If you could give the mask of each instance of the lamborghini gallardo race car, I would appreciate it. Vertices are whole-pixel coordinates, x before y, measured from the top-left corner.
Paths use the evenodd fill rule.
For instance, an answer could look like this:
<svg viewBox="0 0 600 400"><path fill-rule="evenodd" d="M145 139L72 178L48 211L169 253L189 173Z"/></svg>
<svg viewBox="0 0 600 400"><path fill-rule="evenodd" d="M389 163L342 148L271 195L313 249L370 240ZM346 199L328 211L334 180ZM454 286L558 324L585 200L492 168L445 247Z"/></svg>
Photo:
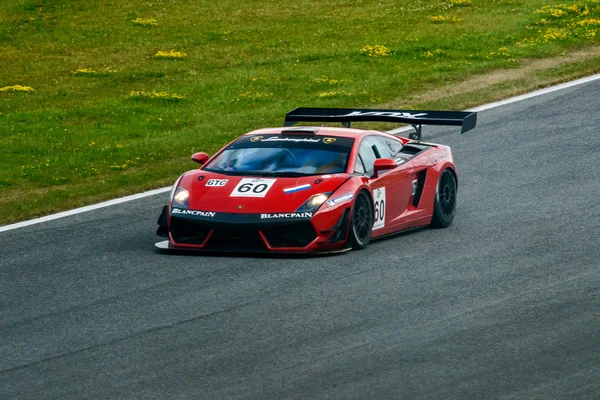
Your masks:
<svg viewBox="0 0 600 400"><path fill-rule="evenodd" d="M202 167L184 173L173 185L169 202L160 214L157 234L169 238L155 245L162 250L206 250L215 251L325 253L365 248L372 239L414 228L429 226L442 228L451 225L455 214L457 190L457 176L450 148L443 145L420 142L422 125L459 125L464 133L476 126L476 114L471 112L317 108L298 108L286 114L284 127L260 129L247 133L230 143L210 158L206 153L196 153L191 157ZM350 124L357 121L410 123L416 129L407 138L383 132L350 128ZM321 124L339 121L344 127L306 126L292 126L299 122Z"/></svg>

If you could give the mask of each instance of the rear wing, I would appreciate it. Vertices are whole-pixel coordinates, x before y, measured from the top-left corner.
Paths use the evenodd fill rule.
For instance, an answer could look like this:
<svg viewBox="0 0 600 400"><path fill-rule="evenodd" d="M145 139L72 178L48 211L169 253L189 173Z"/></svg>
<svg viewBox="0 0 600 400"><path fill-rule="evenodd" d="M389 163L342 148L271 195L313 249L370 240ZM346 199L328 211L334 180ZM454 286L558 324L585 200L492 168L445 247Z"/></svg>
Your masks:
<svg viewBox="0 0 600 400"><path fill-rule="evenodd" d="M362 109L324 108L296 108L285 115L284 126L291 126L299 122L317 122L321 123L330 122L340 122L345 126L349 128L352 122L390 122L411 124L417 131L410 134L409 138L415 140L421 140L421 135L422 125L441 125L462 126L461 134L473 129L476 126L477 112L447 111L411 110Z"/></svg>

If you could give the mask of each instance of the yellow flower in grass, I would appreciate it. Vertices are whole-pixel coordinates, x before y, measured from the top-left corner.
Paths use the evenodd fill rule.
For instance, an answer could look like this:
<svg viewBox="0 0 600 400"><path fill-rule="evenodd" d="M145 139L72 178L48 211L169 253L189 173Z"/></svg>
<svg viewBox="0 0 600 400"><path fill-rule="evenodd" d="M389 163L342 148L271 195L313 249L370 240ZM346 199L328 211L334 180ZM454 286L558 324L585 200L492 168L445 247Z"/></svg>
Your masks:
<svg viewBox="0 0 600 400"><path fill-rule="evenodd" d="M528 48L526 47L532 48L536 46L536 42L534 38L524 38L524 39L516 43L516 46L523 48Z"/></svg>
<svg viewBox="0 0 600 400"><path fill-rule="evenodd" d="M463 19L456 16L451 17L453 18L442 16L444 15L436 15L438 16L434 16L430 17L430 18L432 22L461 22L464 20Z"/></svg>
<svg viewBox="0 0 600 400"><path fill-rule="evenodd" d="M445 54L444 50L440 49L437 49L432 52L433 51L428 50L421 55L426 58L432 57L436 55L441 55Z"/></svg>
<svg viewBox="0 0 600 400"><path fill-rule="evenodd" d="M583 26L596 25L600 25L600 19L591 18L587 18L577 22L577 24Z"/></svg>
<svg viewBox="0 0 600 400"><path fill-rule="evenodd" d="M90 68L80 68L72 72L73 74L77 75L81 75L94 74L97 72Z"/></svg>
<svg viewBox="0 0 600 400"><path fill-rule="evenodd" d="M449 0L449 3L453 6L467 6L471 5L471 0Z"/></svg>
<svg viewBox="0 0 600 400"><path fill-rule="evenodd" d="M252 99L257 100L272 97L274 93L260 92L253 92L249 91L247 92L241 92L239 96L240 98L245 99Z"/></svg>
<svg viewBox="0 0 600 400"><path fill-rule="evenodd" d="M177 101L185 99L185 96L174 93L158 92L153 90L152 92L138 91L130 91L130 97L137 99L163 100Z"/></svg>
<svg viewBox="0 0 600 400"><path fill-rule="evenodd" d="M545 42L548 42L554 40L561 40L565 39L569 36L569 32L567 30L558 28L550 28L546 30L546 31L543 35L541 40Z"/></svg>
<svg viewBox="0 0 600 400"><path fill-rule="evenodd" d="M565 4L557 4L555 5L546 5L539 9L534 12L537 13L542 13L549 14L555 18L561 18L569 15L574 15L583 16L589 14L589 10L586 6L582 6L578 4L569 5Z"/></svg>
<svg viewBox="0 0 600 400"><path fill-rule="evenodd" d="M158 50L156 54L154 54L154 58L165 59L179 59L186 58L187 54L186 53L180 52L173 50L169 50L171 51L159 51Z"/></svg>
<svg viewBox="0 0 600 400"><path fill-rule="evenodd" d="M97 71L91 68L80 68L73 71L72 70L72 74L76 76L84 76L91 77L107 75L110 74L115 73L118 71L111 70Z"/></svg>
<svg viewBox="0 0 600 400"><path fill-rule="evenodd" d="M330 78L324 75L321 76L316 78L311 79L314 81L312 82L321 83L332 85L335 85L340 83L344 81Z"/></svg>
<svg viewBox="0 0 600 400"><path fill-rule="evenodd" d="M151 18L147 19L137 18L131 21L136 25L145 27L158 25L158 23L156 19Z"/></svg>
<svg viewBox="0 0 600 400"><path fill-rule="evenodd" d="M32 87L28 86L16 85L12 85L14 86L7 86L0 88L0 92L6 92L10 93L19 92L33 92L34 90Z"/></svg>
<svg viewBox="0 0 600 400"><path fill-rule="evenodd" d="M330 91L318 93L317 96L323 98L331 97L335 97L340 95L344 95L350 97L352 96L352 93L347 92L344 90L340 90L342 91Z"/></svg>
<svg viewBox="0 0 600 400"><path fill-rule="evenodd" d="M391 56L391 50L385 46L381 45L373 45L375 46L365 45L360 51L361 54L366 55L370 57L384 57Z"/></svg>

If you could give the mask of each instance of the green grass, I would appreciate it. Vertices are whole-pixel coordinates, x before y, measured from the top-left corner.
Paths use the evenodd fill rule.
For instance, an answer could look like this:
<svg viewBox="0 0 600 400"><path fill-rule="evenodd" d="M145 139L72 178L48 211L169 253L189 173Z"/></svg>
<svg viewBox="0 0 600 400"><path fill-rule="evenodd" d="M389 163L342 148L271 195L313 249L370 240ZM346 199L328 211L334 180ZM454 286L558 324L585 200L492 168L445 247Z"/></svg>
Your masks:
<svg viewBox="0 0 600 400"><path fill-rule="evenodd" d="M475 1L461 6L448 1L381 0L377 1L300 1L292 2L222 0L214 3L170 0L107 2L83 0L10 0L0 3L0 224L16 221L172 183L182 171L195 167L187 157L198 150L212 153L239 134L261 127L281 125L285 112L298 106L372 107L391 102L403 104L401 99L497 69L518 67L523 59L545 58L600 44L600 0L560 2L564 5L541 9L556 3L538 0ZM571 75L599 70L598 64L570 63L565 70ZM428 104L452 109L470 101L458 96ZM174 59L154 57L158 52L174 50L186 55ZM17 85L33 87L33 92L1 91L3 87ZM378 46L380 55L369 56L369 46ZM547 73L546 80L559 79L556 71ZM156 23L133 23L138 18ZM408 107L424 106L407 102Z"/></svg>

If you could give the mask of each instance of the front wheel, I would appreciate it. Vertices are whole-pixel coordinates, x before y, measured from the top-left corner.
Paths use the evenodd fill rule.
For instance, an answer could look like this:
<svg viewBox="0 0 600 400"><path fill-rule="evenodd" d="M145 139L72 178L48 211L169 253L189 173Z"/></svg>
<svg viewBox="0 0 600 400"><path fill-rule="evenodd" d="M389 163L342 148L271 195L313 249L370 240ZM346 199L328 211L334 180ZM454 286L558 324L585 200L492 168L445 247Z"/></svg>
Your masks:
<svg viewBox="0 0 600 400"><path fill-rule="evenodd" d="M453 173L450 169L445 169L442 173L437 184L434 205L433 216L431 226L435 228L445 228L451 225L456 211L457 185L456 179Z"/></svg>
<svg viewBox="0 0 600 400"><path fill-rule="evenodd" d="M364 249L370 241L371 237L373 222L373 208L372 203L368 195L364 192L360 192L356 198L352 214L350 234L350 243L353 249L359 250L360 249Z"/></svg>

